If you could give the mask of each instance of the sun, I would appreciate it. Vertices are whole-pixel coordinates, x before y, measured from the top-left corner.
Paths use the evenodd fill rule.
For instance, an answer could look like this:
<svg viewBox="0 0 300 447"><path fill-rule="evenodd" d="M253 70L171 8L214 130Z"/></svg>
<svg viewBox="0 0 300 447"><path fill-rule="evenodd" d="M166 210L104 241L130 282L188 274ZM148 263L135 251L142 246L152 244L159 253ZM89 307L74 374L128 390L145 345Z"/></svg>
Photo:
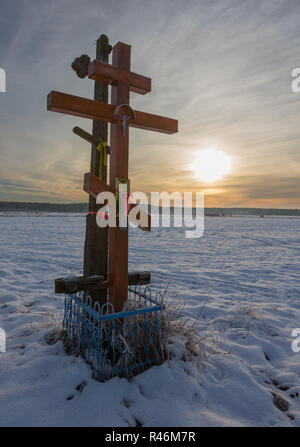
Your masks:
<svg viewBox="0 0 300 447"><path fill-rule="evenodd" d="M214 182L221 179L224 175L228 174L231 170L231 160L229 156L223 152L215 149L204 149L197 152L193 161L192 166L195 173L195 177L199 180L209 183Z"/></svg>

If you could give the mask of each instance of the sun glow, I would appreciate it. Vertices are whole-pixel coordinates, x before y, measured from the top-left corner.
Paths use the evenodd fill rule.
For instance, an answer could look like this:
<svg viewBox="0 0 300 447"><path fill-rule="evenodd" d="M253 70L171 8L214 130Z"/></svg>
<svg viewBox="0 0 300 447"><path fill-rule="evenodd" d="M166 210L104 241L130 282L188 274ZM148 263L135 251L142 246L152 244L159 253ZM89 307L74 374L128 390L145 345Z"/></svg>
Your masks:
<svg viewBox="0 0 300 447"><path fill-rule="evenodd" d="M231 161L230 157L223 152L215 149L204 149L197 152L193 161L192 166L195 173L195 177L201 181L209 183L214 182L221 179L224 175L228 174L231 170Z"/></svg>

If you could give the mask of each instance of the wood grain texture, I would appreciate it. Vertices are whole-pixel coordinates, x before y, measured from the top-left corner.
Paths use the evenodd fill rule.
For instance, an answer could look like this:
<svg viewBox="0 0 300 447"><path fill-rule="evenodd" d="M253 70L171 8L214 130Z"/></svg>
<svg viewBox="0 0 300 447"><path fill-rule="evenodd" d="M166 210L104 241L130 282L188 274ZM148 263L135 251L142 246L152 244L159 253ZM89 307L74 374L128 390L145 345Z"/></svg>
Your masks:
<svg viewBox="0 0 300 447"><path fill-rule="evenodd" d="M86 141L97 146L98 146L100 142L101 142L99 138L98 138L94 135L87 132L81 128L77 126L73 128L73 133L80 137ZM106 151L108 155L109 153L109 146L106 146Z"/></svg>
<svg viewBox="0 0 300 447"><path fill-rule="evenodd" d="M81 97L55 91L53 91L48 94L47 101L47 108L48 110L62 113L101 121L113 123L114 124L120 120L114 113L115 105L92 100ZM139 111L135 111L136 119L127 121L130 127L170 134L178 132L178 121L170 118ZM119 104L129 104L125 102L119 102ZM129 87L125 84L124 85L129 91ZM117 87L113 86L112 90Z"/></svg>
<svg viewBox="0 0 300 447"><path fill-rule="evenodd" d="M84 174L84 183L83 190L86 192L95 199L96 199L99 193L106 191L111 192L115 195L115 190L109 185L104 182L98 177L93 174L89 172Z"/></svg>
<svg viewBox="0 0 300 447"><path fill-rule="evenodd" d="M90 276L68 277L63 278L59 278L55 279L55 293L60 294L76 293L82 290L87 292L93 289L106 288L108 287L108 284L104 277L100 275L94 275ZM151 280L151 276L149 271L144 271L140 272L128 272L128 285L144 285L149 284Z"/></svg>
<svg viewBox="0 0 300 447"><path fill-rule="evenodd" d="M88 77L91 79L103 82L112 85L117 85L118 81L129 85L130 91L135 92L141 94L145 94L151 91L151 79L147 77L131 72L109 64L104 63L97 59L90 63L88 70Z"/></svg>
<svg viewBox="0 0 300 447"><path fill-rule="evenodd" d="M113 305L116 312L121 312L128 297L128 226L125 228L109 228L109 300ZM110 161L110 185L115 186L117 178L128 179L129 140L129 135L128 126L126 126L126 131L124 136L120 119L111 124L110 135L110 146L111 150ZM113 65L125 70L130 70L131 46L119 42L113 48ZM120 82L112 86L111 99L113 109L119 104L129 104L130 100L130 89L128 84Z"/></svg>

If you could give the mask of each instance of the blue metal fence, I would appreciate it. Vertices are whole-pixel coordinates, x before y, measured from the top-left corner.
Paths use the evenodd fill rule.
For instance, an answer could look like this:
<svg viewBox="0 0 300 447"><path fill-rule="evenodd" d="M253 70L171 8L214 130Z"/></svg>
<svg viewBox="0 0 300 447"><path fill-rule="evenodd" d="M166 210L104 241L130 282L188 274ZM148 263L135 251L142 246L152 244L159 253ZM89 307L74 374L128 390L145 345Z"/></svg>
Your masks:
<svg viewBox="0 0 300 447"><path fill-rule="evenodd" d="M94 377L99 380L105 380L117 375L127 377L138 372L155 363L160 364L164 355L161 342L164 328L163 312L164 308L160 292L156 293L154 298L149 287L134 286L129 288L128 299L124 307L123 312L115 313L112 304L108 303L101 307L97 301L93 306L91 297L81 292L74 294L66 295L63 325L65 336L64 340L66 348L69 352L83 355L94 371Z"/></svg>

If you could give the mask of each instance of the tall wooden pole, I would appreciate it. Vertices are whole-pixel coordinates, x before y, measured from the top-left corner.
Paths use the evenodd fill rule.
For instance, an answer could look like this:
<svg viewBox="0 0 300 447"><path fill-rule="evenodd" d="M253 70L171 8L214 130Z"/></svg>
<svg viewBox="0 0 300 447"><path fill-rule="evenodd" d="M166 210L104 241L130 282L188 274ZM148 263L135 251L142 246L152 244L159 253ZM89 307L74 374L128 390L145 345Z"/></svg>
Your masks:
<svg viewBox="0 0 300 447"><path fill-rule="evenodd" d="M100 206L96 206L96 201L93 197L89 196L89 212L86 218L86 232L84 252L84 276L97 275L103 275L106 279L108 267L108 229L98 227L96 220L96 212ZM109 58L109 54L111 50L108 37L102 34L96 42L96 58L107 63ZM108 85L95 80L94 91L94 100L108 103ZM107 129L107 123L96 120L93 120L93 135L105 142L107 141L108 132ZM100 154L95 144L93 144L91 150L91 157L90 172L98 177L100 170ZM90 293L93 299L102 303L106 302L107 293L105 288L99 289L94 290ZM107 167L104 163L104 157L102 157L102 181L107 182Z"/></svg>
<svg viewBox="0 0 300 447"><path fill-rule="evenodd" d="M109 228L109 300L114 306L116 312L122 311L123 305L127 301L128 287L128 227L124 228L117 227L115 228ZM116 178L128 179L128 161L129 129L127 125L125 134L123 134L122 124L119 120L116 124L111 124L110 139L110 186L115 187ZM129 45L119 42L113 48L113 65L130 72L130 64L131 48ZM130 97L130 85L119 81L117 84L112 86L111 99L111 103L115 105L124 104L129 105Z"/></svg>

